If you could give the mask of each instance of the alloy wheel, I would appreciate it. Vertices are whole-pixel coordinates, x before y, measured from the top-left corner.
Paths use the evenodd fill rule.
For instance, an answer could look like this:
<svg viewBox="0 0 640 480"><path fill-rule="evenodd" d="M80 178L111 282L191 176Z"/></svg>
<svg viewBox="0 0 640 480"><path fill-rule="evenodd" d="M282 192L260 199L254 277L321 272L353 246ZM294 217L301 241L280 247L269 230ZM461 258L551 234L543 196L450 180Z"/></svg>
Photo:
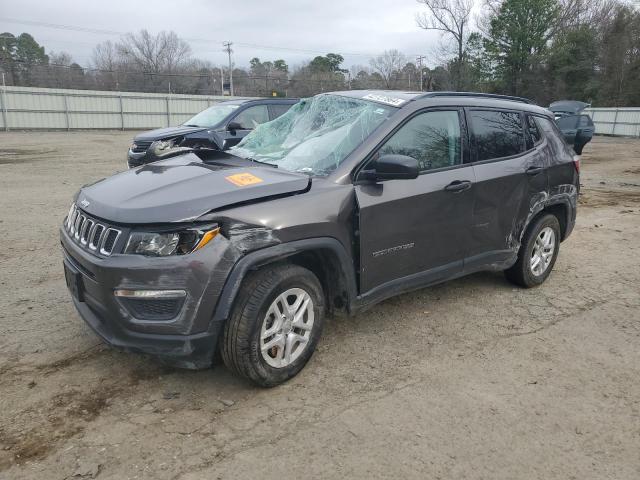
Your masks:
<svg viewBox="0 0 640 480"><path fill-rule="evenodd" d="M536 276L542 276L548 268L553 258L555 250L556 236L554 230L550 227L546 227L541 230L536 238L533 248L530 261L530 266L532 273Z"/></svg>
<svg viewBox="0 0 640 480"><path fill-rule="evenodd" d="M269 366L276 368L284 368L293 363L302 353L308 345L314 321L314 306L310 295L304 290L300 288L291 288L279 295L272 303L268 309L262 324L260 336L260 350L263 358Z"/></svg>

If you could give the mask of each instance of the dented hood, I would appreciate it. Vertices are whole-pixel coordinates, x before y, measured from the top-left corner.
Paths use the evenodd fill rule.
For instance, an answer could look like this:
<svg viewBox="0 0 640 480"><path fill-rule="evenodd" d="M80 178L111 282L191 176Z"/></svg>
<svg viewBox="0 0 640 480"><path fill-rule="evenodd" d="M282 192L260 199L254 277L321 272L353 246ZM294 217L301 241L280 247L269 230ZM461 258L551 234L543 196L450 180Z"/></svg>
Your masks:
<svg viewBox="0 0 640 480"><path fill-rule="evenodd" d="M208 129L205 127L197 127L180 125L175 127L169 127L161 128L141 133L134 138L134 143L137 141L154 141L199 132Z"/></svg>
<svg viewBox="0 0 640 480"><path fill-rule="evenodd" d="M194 220L209 211L240 203L259 201L270 197L299 193L308 189L311 179L306 175L289 172L268 166L247 166L243 167L205 163L192 153L157 162L111 176L81 189L76 200L77 205L91 215L116 223L131 224L167 223Z"/></svg>

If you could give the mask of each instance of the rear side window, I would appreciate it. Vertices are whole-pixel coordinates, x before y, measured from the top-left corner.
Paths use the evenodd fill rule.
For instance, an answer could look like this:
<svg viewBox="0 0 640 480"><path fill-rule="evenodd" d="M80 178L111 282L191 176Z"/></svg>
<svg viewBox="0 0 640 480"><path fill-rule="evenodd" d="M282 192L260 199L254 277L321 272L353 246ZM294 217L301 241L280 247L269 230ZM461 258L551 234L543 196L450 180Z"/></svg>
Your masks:
<svg viewBox="0 0 640 480"><path fill-rule="evenodd" d="M410 120L397 131L379 150L379 154L398 154L410 156L417 160L421 172L455 165L461 163L461 136L459 116L458 111L430 111L418 115Z"/></svg>
<svg viewBox="0 0 640 480"><path fill-rule="evenodd" d="M531 115L526 115L526 125L528 133L527 146L528 150L532 148L536 145L542 140L542 136L534 119Z"/></svg>
<svg viewBox="0 0 640 480"><path fill-rule="evenodd" d="M520 115L518 112L472 110L469 114L476 155L475 161L483 161L516 155L523 152L525 148L525 137Z"/></svg>
<svg viewBox="0 0 640 480"><path fill-rule="evenodd" d="M280 104L273 104L275 105L270 105L271 113L271 118L272 120L282 115L288 111L292 105Z"/></svg>

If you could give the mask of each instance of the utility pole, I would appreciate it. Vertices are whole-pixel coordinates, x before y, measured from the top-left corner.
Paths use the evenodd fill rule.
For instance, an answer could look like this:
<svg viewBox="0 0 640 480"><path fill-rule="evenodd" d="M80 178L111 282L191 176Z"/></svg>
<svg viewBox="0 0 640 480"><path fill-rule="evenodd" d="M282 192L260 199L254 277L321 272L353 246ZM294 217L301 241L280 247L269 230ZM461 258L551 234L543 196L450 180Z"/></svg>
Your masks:
<svg viewBox="0 0 640 480"><path fill-rule="evenodd" d="M221 87L221 91L220 95L223 96L224 96L224 75L223 68L221 65L220 70Z"/></svg>
<svg viewBox="0 0 640 480"><path fill-rule="evenodd" d="M427 58L424 56L420 55L416 57L416 60L418 64L419 73L420 77L420 91L423 91L423 75L422 62Z"/></svg>
<svg viewBox="0 0 640 480"><path fill-rule="evenodd" d="M233 43L229 41L225 41L227 42L223 42L224 50L227 52L228 56L229 69L230 91L230 95L232 96L234 95L233 80L233 67L231 57L232 50L231 47Z"/></svg>

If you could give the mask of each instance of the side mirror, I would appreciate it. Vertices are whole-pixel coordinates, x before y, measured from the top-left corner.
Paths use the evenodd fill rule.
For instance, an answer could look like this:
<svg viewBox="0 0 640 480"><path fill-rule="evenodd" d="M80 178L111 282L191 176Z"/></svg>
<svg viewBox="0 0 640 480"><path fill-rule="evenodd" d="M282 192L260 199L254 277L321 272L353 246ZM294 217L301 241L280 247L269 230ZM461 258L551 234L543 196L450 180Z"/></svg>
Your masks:
<svg viewBox="0 0 640 480"><path fill-rule="evenodd" d="M243 128L242 125L237 122L232 121L230 122L229 122L227 126L227 130L235 134L236 129L237 130L241 130Z"/></svg>
<svg viewBox="0 0 640 480"><path fill-rule="evenodd" d="M380 156L373 162L369 166L370 168L361 171L358 177L359 180L372 181L400 179L414 179L418 177L419 171L417 160L410 156L395 154L385 154Z"/></svg>

